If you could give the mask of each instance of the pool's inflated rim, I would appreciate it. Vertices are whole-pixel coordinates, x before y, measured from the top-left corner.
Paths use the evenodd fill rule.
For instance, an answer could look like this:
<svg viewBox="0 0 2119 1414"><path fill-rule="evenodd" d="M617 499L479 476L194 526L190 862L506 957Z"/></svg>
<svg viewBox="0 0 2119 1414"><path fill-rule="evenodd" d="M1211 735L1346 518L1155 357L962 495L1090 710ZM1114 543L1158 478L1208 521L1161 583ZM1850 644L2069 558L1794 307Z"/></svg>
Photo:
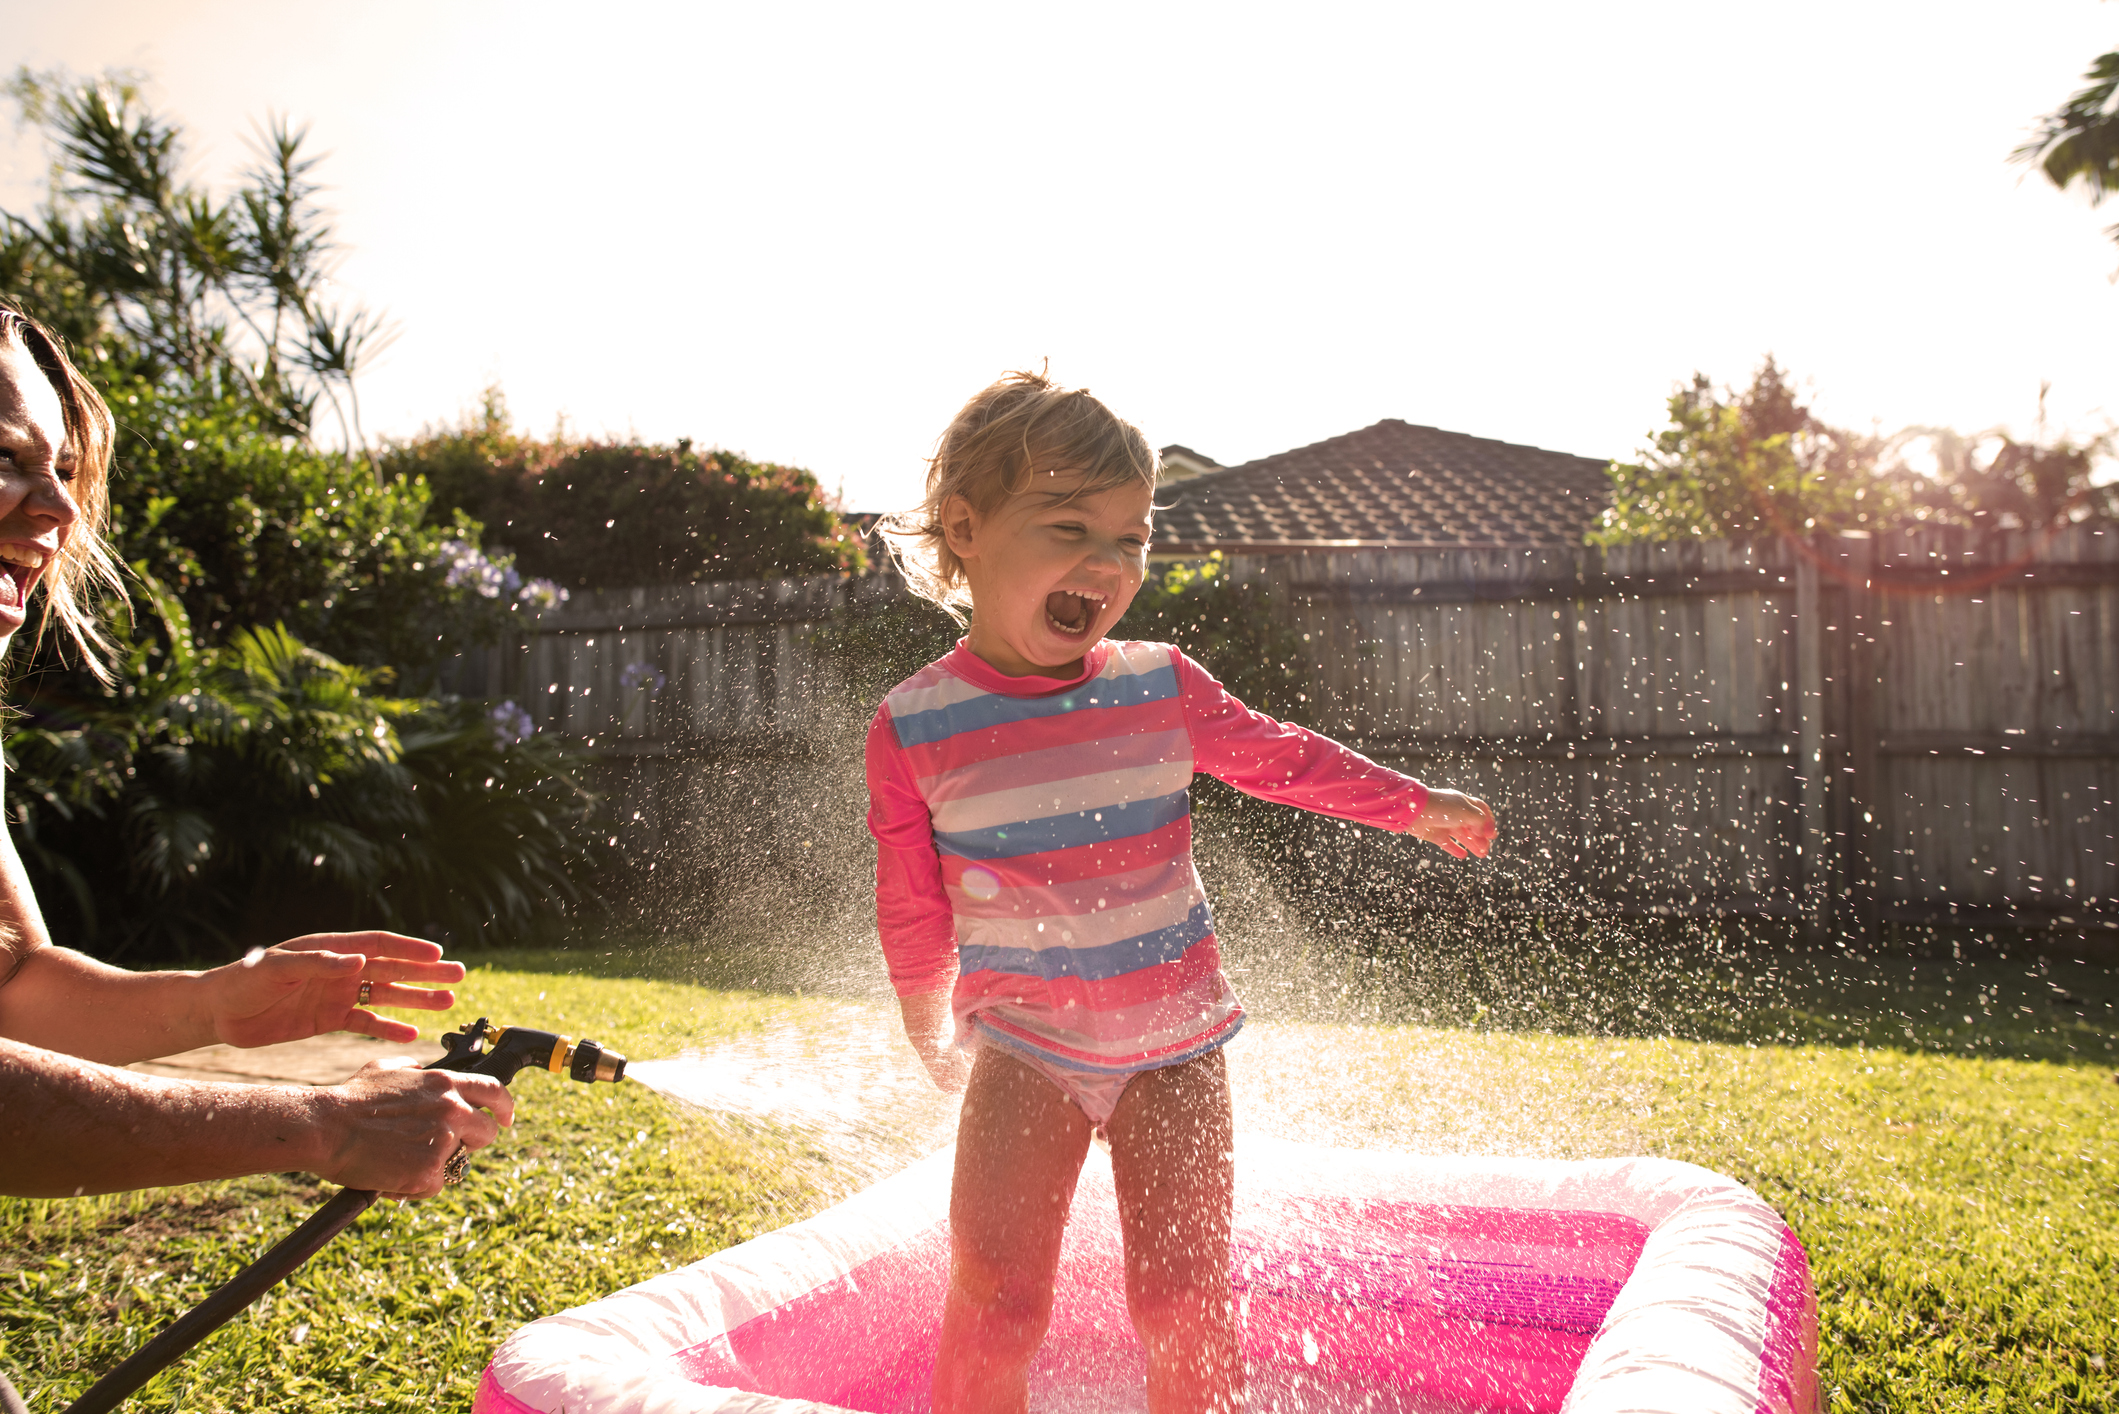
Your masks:
<svg viewBox="0 0 2119 1414"><path fill-rule="evenodd" d="M1812 1414L1817 1408L1815 1302L1804 1249L1775 1213L1744 1185L1696 1166L1651 1157L1582 1161L1418 1157L1247 1140L1239 1153L1240 1189L1271 1185L1334 1197L1501 1209L1622 1214L1647 1225L1647 1243L1590 1345L1564 1405L1565 1414ZM793 1414L831 1406L691 1383L671 1357L698 1348L912 1240L945 1219L952 1152L944 1150L815 1217L520 1330L500 1348L482 1379L473 1414Z"/></svg>

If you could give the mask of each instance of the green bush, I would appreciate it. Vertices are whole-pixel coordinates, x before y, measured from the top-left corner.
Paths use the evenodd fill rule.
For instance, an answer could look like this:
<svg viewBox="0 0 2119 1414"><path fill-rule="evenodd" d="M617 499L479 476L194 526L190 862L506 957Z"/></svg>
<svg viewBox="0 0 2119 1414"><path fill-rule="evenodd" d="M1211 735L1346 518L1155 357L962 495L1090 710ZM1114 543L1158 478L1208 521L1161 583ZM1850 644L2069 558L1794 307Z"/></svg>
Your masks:
<svg viewBox="0 0 2119 1414"><path fill-rule="evenodd" d="M1202 664L1244 705L1281 720L1309 726L1317 721L1317 693L1311 669L1312 650L1278 614L1266 583L1232 578L1219 551L1203 559L1155 567L1113 636L1172 642ZM1204 776L1194 781L1195 839L1227 839L1289 902L1323 905L1325 871L1302 854L1318 834L1321 817L1249 796Z"/></svg>
<svg viewBox="0 0 2119 1414"><path fill-rule="evenodd" d="M1827 426L1800 400L1792 380L1769 355L1746 390L1717 389L1699 373L1667 399L1669 421L1633 463L1610 463L1612 503L1586 541L1593 546L1608 546L1646 540L1742 538L1880 528L1899 511L1904 488L1879 473L1882 439Z"/></svg>
<svg viewBox="0 0 2119 1414"><path fill-rule="evenodd" d="M120 428L112 482L113 538L124 556L178 596L202 639L219 644L249 626L277 624L341 661L373 668L392 667L408 686L425 682L448 642L489 641L504 623L515 596L489 595L454 569L450 540L477 542L477 525L433 516L429 489L416 479L378 482L365 462L270 435L254 410L237 397L201 400L133 378L106 389Z"/></svg>
<svg viewBox="0 0 2119 1414"><path fill-rule="evenodd" d="M7 743L16 835L34 883L65 940L107 958L217 957L300 932L348 926L348 921L470 940L519 941L540 917L582 902L591 800L569 778L555 749L472 704L389 697L377 691L387 675L345 664L306 646L284 628L240 630L222 647L195 645L180 601L148 581L157 632L141 634L115 624L124 653L116 685L62 704L50 698Z"/></svg>
<svg viewBox="0 0 2119 1414"><path fill-rule="evenodd" d="M484 526L484 545L491 553L511 553L523 574L545 577L571 589L767 578L860 570L865 561L861 537L839 519L812 473L716 451L699 453L687 439L671 445L530 440L507 431L505 408L497 393L489 392L482 416L455 430L437 432L387 450L380 461L385 480L424 481L432 493L431 521L471 518Z"/></svg>
<svg viewBox="0 0 2119 1414"><path fill-rule="evenodd" d="M217 193L187 179L188 145L182 127L144 105L139 74L115 70L89 81L60 70L37 73L24 66L3 87L20 112L21 126L42 133L49 162L47 199L31 214L0 211L0 287L71 342L78 359L187 393L202 404L233 396L255 411L270 434L313 445L321 409L339 429L341 450L365 452L356 379L367 355L390 339L386 321L373 311L342 305L330 275L339 246L313 174L319 159L304 152L306 133L275 119L258 127L251 162L231 192Z"/></svg>
<svg viewBox="0 0 2119 1414"><path fill-rule="evenodd" d="M854 706L871 712L896 685L948 652L963 632L949 616L929 602L907 594L840 614L811 630L811 639L824 659L839 670Z"/></svg>
<svg viewBox="0 0 2119 1414"><path fill-rule="evenodd" d="M1888 438L1831 427L1804 404L1788 374L1769 355L1746 389L1717 388L1701 373L1667 400L1668 422L1633 461L1608 465L1612 501L1585 542L1602 548L1641 541L1762 537L1847 532L1873 533L1925 522L1980 529L2040 528L2094 517L2119 517L2119 487L2096 477L2113 446L2110 434L2078 444L2068 438L2020 442L1998 428L1967 437L1946 427L1910 427ZM1908 452L1924 448L1933 469L1916 470Z"/></svg>

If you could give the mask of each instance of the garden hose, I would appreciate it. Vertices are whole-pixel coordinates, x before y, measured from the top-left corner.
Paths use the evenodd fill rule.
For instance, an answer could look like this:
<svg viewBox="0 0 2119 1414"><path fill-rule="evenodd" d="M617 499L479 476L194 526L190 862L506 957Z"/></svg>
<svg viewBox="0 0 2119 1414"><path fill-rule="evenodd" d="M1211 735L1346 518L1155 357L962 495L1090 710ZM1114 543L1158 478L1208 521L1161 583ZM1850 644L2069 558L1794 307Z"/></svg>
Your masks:
<svg viewBox="0 0 2119 1414"><path fill-rule="evenodd" d="M67 1407L63 1414L107 1414L154 1376L305 1263L378 1199L378 1192L348 1188L331 1198L297 1229L187 1312ZM448 1053L425 1068L484 1074L509 1085L521 1069L533 1066L583 1082L622 1080L626 1059L588 1039L578 1042L557 1033L514 1027L493 1028L483 1016L467 1028L443 1037ZM460 1149L447 1166L449 1183L461 1178L466 1152ZM11 1414L3 1399L14 1392L0 1379L0 1414Z"/></svg>

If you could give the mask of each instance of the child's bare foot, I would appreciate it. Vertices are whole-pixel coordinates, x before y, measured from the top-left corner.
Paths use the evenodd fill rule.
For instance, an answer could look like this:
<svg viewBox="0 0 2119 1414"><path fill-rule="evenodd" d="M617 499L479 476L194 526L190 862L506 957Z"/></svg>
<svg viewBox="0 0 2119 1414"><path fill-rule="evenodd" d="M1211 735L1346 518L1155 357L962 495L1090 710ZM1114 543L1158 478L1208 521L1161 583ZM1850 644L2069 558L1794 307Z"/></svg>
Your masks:
<svg viewBox="0 0 2119 1414"><path fill-rule="evenodd" d="M1426 803L1406 832L1435 844L1456 858L1487 855L1497 831L1497 825L1492 811L1484 801L1454 790L1430 789Z"/></svg>

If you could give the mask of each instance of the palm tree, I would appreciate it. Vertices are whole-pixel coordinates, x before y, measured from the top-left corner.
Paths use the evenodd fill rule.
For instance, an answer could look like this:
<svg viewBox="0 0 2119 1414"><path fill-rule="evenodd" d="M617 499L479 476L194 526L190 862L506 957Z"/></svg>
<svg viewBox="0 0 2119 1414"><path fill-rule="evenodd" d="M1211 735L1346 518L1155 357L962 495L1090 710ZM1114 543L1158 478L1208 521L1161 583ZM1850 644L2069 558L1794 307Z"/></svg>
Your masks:
<svg viewBox="0 0 2119 1414"><path fill-rule="evenodd" d="M2119 188L2119 50L2100 56L2085 76L2088 85L2070 98L2062 108L2043 117L2034 138L2015 149L2011 160L2036 165L2055 186L2064 190L2079 179L2088 190L2093 207ZM2119 224L2106 233L2119 243Z"/></svg>
<svg viewBox="0 0 2119 1414"><path fill-rule="evenodd" d="M304 153L305 132L274 118L257 135L257 157L234 195L222 200L182 179L182 131L144 105L137 80L121 73L90 82L24 70L4 86L28 123L45 130L55 160L50 198L33 216L0 211L0 285L84 345L114 344L146 377L247 396L269 430L311 441L320 401L340 425L342 450L372 456L360 424L355 382L363 358L377 353L392 335L387 323L367 309L332 306L324 298L336 245L312 175L318 159Z"/></svg>

